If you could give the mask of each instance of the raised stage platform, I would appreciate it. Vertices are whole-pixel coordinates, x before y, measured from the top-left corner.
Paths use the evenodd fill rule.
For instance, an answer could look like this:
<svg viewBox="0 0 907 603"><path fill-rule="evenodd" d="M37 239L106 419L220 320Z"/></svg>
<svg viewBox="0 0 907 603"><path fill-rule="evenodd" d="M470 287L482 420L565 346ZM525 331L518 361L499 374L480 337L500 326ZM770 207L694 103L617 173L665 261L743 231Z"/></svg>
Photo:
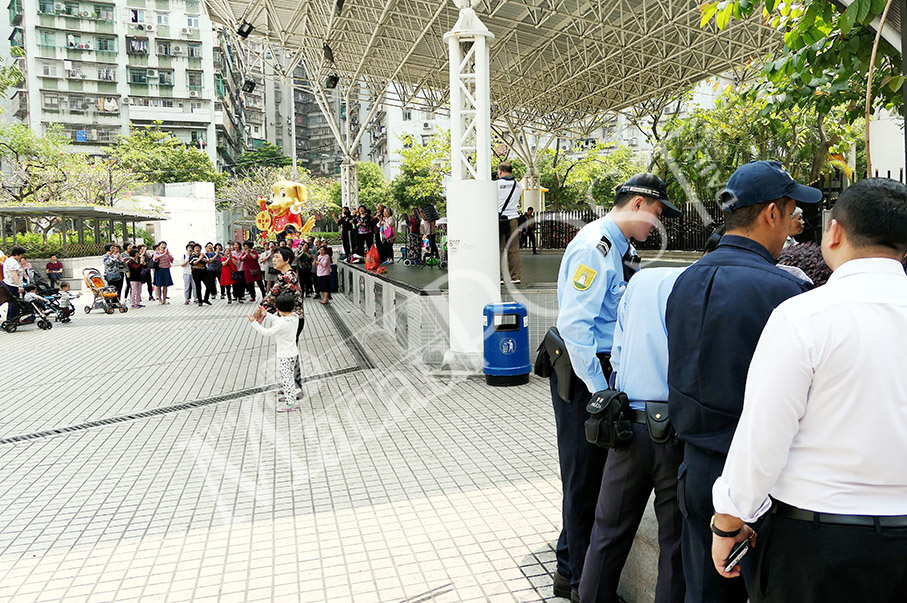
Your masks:
<svg viewBox="0 0 907 603"><path fill-rule="evenodd" d="M363 265L338 262L339 291L351 299L366 319L376 320L407 352L409 363L439 366L449 345L447 278L447 271L437 267L405 266L400 262L386 266L387 274L377 274L365 270ZM502 284L502 300L518 302L526 306L529 318L530 346L535 349L549 327L555 324L557 312L556 280L563 252L541 252L537 255L523 252L522 257L522 283L518 285ZM642 252L643 266L687 266L700 256L695 253L665 253L657 256L653 253Z"/></svg>

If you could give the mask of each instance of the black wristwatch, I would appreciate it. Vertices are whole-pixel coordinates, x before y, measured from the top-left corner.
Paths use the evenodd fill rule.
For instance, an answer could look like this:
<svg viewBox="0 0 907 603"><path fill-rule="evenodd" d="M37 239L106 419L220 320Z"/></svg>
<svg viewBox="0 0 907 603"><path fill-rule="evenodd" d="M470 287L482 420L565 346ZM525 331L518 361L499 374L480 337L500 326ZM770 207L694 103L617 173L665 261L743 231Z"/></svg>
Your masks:
<svg viewBox="0 0 907 603"><path fill-rule="evenodd" d="M715 518L713 514L710 523L710 528L713 533L718 536L724 538L732 538L737 536L741 532L742 527L730 532L721 530L716 526L714 520Z"/></svg>

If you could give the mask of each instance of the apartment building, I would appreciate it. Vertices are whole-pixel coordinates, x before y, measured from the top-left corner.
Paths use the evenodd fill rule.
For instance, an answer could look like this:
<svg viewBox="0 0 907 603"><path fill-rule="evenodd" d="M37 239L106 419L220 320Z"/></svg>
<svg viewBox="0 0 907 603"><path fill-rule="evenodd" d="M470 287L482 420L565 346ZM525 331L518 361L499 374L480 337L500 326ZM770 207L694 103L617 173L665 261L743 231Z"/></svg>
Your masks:
<svg viewBox="0 0 907 603"><path fill-rule="evenodd" d="M223 62L223 50L214 48L221 43L200 0L11 0L8 6L10 18L10 45L21 47L26 55L18 60L26 79L13 97L13 115L36 131L44 133L50 124L61 124L72 145L80 152L103 155L105 146L115 142L118 135L129 135L129 124L150 125L157 122L186 144L205 150L214 161L221 165L229 161L223 156L243 147L244 133L241 124L229 123L236 106L224 99L231 95L223 77L216 85L215 54ZM230 138L227 142L219 142L218 135Z"/></svg>

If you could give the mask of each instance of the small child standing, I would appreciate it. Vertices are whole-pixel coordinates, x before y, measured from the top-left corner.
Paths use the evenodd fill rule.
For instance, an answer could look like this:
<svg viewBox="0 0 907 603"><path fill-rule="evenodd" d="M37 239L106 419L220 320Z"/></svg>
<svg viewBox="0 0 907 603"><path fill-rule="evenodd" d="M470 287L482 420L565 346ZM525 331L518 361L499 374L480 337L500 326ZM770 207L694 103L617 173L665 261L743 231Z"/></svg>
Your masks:
<svg viewBox="0 0 907 603"><path fill-rule="evenodd" d="M298 347L296 341L296 331L299 324L299 319L294 312L295 306L295 298L291 295L284 294L276 297L275 304L279 316L265 314L263 320L265 327L261 324L251 315L247 315L253 329L263 335L276 338L277 347L277 362L283 396L283 405L278 407L277 412L289 412L294 410L298 407L297 402L294 377L294 371L295 365L298 360Z"/></svg>
<svg viewBox="0 0 907 603"><path fill-rule="evenodd" d="M74 294L70 292L70 285L67 281L62 281L59 287L60 291L59 298L59 306L61 309L60 321L66 323L71 322L71 317L73 310L72 300L80 296L78 293ZM141 289L139 286L139 293L141 293Z"/></svg>

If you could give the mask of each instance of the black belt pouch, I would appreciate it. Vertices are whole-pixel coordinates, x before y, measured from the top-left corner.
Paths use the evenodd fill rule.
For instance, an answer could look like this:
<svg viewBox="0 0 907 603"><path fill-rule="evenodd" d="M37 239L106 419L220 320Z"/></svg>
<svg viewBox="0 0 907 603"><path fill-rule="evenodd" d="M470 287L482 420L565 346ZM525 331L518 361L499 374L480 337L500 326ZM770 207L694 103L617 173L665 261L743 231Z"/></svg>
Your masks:
<svg viewBox="0 0 907 603"><path fill-rule="evenodd" d="M609 389L594 393L587 407L590 417L585 423L585 433L587 442L605 448L620 448L626 446L632 438L632 424L627 420L629 404L626 394L618 390Z"/></svg>
<svg viewBox="0 0 907 603"><path fill-rule="evenodd" d="M669 420L668 411L668 402L663 402L647 401L645 413L646 423L650 438L653 443L660 444L668 443L674 439L675 431Z"/></svg>

